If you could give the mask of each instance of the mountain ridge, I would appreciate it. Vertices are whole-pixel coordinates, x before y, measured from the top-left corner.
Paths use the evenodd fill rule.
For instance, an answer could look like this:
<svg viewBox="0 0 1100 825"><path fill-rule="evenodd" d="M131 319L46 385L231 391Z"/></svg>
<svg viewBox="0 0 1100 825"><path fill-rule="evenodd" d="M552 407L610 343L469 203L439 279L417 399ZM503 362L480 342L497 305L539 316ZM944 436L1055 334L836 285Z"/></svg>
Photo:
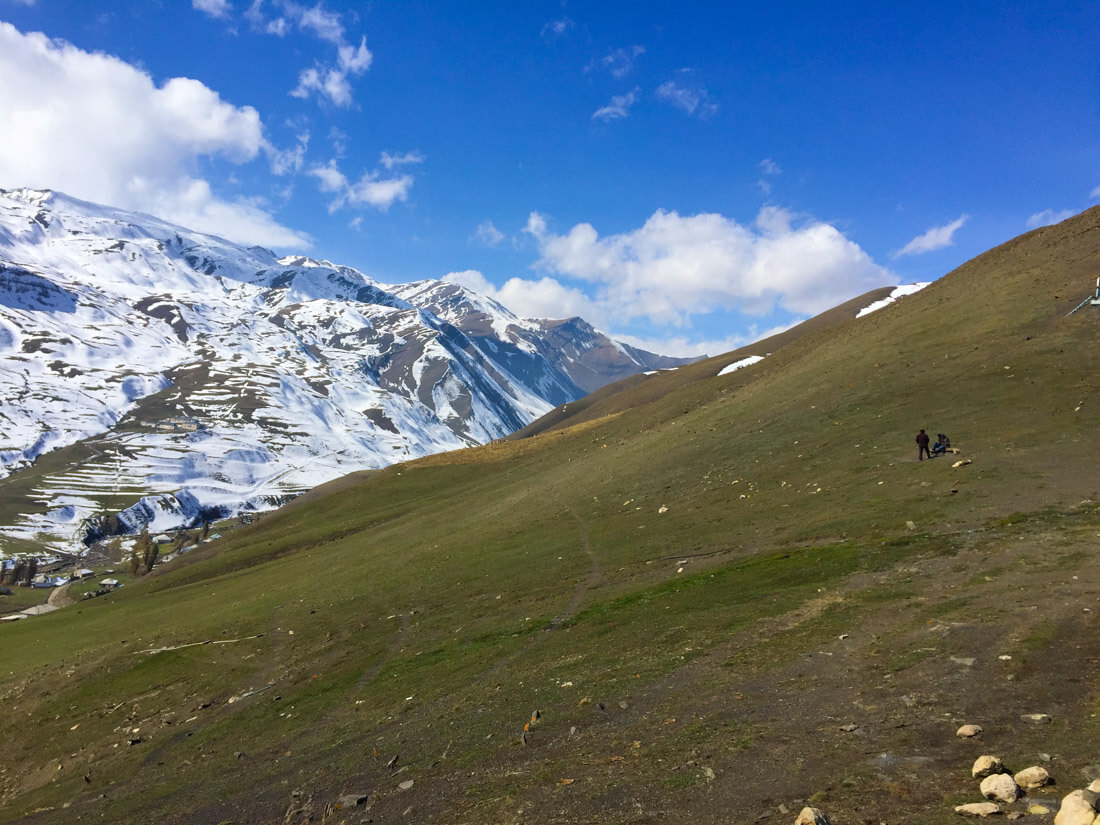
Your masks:
<svg viewBox="0 0 1100 825"><path fill-rule="evenodd" d="M261 509L345 472L390 464L396 458L470 446L506 435L560 402L584 394L571 375L576 360L547 341L546 322L519 318L500 305L455 285L428 281L407 285L385 285L349 267L303 256L276 257L270 250L239 245L143 215L80 201L60 193L23 189L0 193L0 355L4 360L0 389L10 401L0 410L3 438L0 448L0 529L17 547L39 537L55 549L78 549L85 521L105 514L117 530L164 529L244 508ZM606 336L587 325L575 327L573 353L613 349L618 357L585 366L586 381L603 369L608 380L657 364L685 362L612 345ZM47 451L78 446L66 453L78 458L71 467L39 478L33 464ZM22 486L10 483L19 473L35 477Z"/></svg>

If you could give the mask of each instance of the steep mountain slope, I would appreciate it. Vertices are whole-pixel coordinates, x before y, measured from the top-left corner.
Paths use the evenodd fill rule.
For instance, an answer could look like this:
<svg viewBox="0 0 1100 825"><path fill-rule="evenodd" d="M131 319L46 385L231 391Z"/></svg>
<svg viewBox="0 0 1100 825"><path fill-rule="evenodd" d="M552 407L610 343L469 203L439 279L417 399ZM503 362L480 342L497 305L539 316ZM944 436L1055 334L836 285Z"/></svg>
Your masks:
<svg viewBox="0 0 1100 825"><path fill-rule="evenodd" d="M0 535L46 541L66 550L79 545L92 515L122 513L100 521L98 530L151 526L158 529L241 508L262 508L345 472L501 438L551 407L584 394L569 371L576 352L615 348L607 337L578 321L570 335L546 332L547 322L517 318L503 307L452 285L430 281L399 287L385 286L352 269L306 258L277 259L268 250L242 247L158 220L78 201L56 193L22 190L0 193L0 397ZM601 375L585 370L584 381L610 380L661 361L656 355L625 350Z"/></svg>
<svg viewBox="0 0 1100 825"><path fill-rule="evenodd" d="M980 798L968 769L980 752L998 753L1014 771L1047 754L1058 785L1030 796L1052 807L1098 763L1100 585L1093 574L1100 519L1095 436L1100 419L1096 313L1064 316L1090 289L1100 264L1099 209L1000 246L890 308L800 336L750 368L687 383L647 404L559 431L426 458L335 482L110 596L11 626L2 626L5 765L0 770L0 818L18 822L130 822L711 823L788 821L809 801L839 822L948 823L953 805ZM912 436L920 426L949 433L962 454L918 463ZM962 721L983 724L984 739L965 742L954 735ZM1022 715L1048 713L1050 724L1032 725Z"/></svg>

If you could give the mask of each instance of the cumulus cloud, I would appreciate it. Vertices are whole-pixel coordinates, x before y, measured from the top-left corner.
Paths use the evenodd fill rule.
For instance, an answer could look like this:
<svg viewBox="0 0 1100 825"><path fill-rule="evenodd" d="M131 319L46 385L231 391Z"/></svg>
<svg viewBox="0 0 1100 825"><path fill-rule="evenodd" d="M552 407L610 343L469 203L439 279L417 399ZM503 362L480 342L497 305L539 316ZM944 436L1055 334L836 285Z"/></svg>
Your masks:
<svg viewBox="0 0 1100 825"><path fill-rule="evenodd" d="M474 234L473 239L486 246L493 247L497 246L504 240L505 236L491 221L485 221L478 225Z"/></svg>
<svg viewBox="0 0 1100 825"><path fill-rule="evenodd" d="M232 7L227 0L192 0L192 4L193 8L211 17L218 19L226 19L232 14Z"/></svg>
<svg viewBox="0 0 1100 825"><path fill-rule="evenodd" d="M700 86L685 85L670 79L657 88L656 95L658 99L671 105L690 115L697 115L703 118L711 116L717 112L719 108L718 104L711 101L708 91Z"/></svg>
<svg viewBox="0 0 1100 825"><path fill-rule="evenodd" d="M954 221L945 225L931 228L924 233L914 238L892 256L896 259L904 256L924 254L954 245L953 235L970 219L968 215L964 214Z"/></svg>
<svg viewBox="0 0 1100 825"><path fill-rule="evenodd" d="M158 87L149 75L113 56L83 51L68 43L49 39L39 33L23 34L10 24L0 22L0 108L11 125L0 144L0 179L9 185L59 189L75 196L120 207L146 211L199 230L213 232L238 241L282 248L309 246L306 236L279 224L257 199L225 200L192 171L200 158L216 156L241 165L273 150L265 139L259 115L254 108L232 106L203 84L188 78L171 78Z"/></svg>
<svg viewBox="0 0 1100 825"><path fill-rule="evenodd" d="M627 94L614 96L607 104L594 112L592 116L592 120L599 120L608 121L627 117L631 106L635 103L640 90L636 88Z"/></svg>
<svg viewBox="0 0 1100 825"><path fill-rule="evenodd" d="M1058 223L1069 218L1077 213L1073 210L1064 210L1056 211L1051 209L1047 209L1032 215L1027 219L1026 224L1027 228L1036 228Z"/></svg>
<svg viewBox="0 0 1100 825"><path fill-rule="evenodd" d="M691 316L722 309L763 316L778 306L793 313L816 313L864 291L896 281L895 276L873 262L861 248L829 224L800 218L778 207L764 207L750 227L716 214L681 215L659 209L637 230L601 238L589 223L578 224L563 235L549 231L545 217L532 212L525 230L537 241L540 257L535 267L551 275L584 282L595 287L595 302L619 324L641 317L658 324L688 325Z"/></svg>
<svg viewBox="0 0 1100 825"><path fill-rule="evenodd" d="M1100 199L1100 186L1095 187L1089 194L1089 199Z"/></svg>

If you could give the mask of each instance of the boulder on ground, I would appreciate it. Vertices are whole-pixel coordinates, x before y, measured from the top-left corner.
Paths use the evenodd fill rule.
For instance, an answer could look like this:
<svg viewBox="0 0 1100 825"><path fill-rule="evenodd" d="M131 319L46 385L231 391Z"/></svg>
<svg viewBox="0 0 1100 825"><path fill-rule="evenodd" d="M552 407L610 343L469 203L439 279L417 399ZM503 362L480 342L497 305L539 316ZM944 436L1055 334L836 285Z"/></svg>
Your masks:
<svg viewBox="0 0 1100 825"><path fill-rule="evenodd" d="M1096 812L1091 802L1086 798L1085 791L1075 790L1062 799L1061 805L1054 819L1054 825L1092 825Z"/></svg>
<svg viewBox="0 0 1100 825"><path fill-rule="evenodd" d="M804 807L795 822L795 825L830 825L829 816L819 809L810 807Z"/></svg>
<svg viewBox="0 0 1100 825"><path fill-rule="evenodd" d="M972 768L972 776L976 778L986 777L995 774L1003 773L1003 764L1001 759L997 756L985 755L981 755L975 762Z"/></svg>
<svg viewBox="0 0 1100 825"><path fill-rule="evenodd" d="M990 802L982 803L969 803L955 807L955 812L961 815L965 816L986 817L992 815L1001 814L1001 809L997 804Z"/></svg>
<svg viewBox="0 0 1100 825"><path fill-rule="evenodd" d="M1046 769L1040 766L1032 766L1019 771L1014 777L1016 784L1025 789L1030 790L1036 789L1051 783L1051 779L1049 774Z"/></svg>
<svg viewBox="0 0 1100 825"><path fill-rule="evenodd" d="M1000 802L1007 803L1014 802L1020 794L1020 790L1012 777L1007 774L994 774L984 778L980 785L981 792L986 798Z"/></svg>
<svg viewBox="0 0 1100 825"><path fill-rule="evenodd" d="M974 724L965 724L958 728L955 735L960 738L970 738L978 735L982 733L983 729L980 725Z"/></svg>

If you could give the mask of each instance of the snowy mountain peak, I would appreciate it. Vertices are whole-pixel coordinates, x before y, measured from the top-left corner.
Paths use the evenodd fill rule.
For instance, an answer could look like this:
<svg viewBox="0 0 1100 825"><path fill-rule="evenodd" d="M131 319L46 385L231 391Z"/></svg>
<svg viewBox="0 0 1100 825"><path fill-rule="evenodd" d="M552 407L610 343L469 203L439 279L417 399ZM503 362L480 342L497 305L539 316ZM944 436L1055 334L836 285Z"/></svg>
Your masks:
<svg viewBox="0 0 1100 825"><path fill-rule="evenodd" d="M157 530L221 512L268 506L341 474L499 438L600 384L664 364L665 359L620 346L587 325L520 319L498 304L454 284L428 280L402 285L384 285L349 267L300 256L277 258L270 250L239 245L148 216L83 202L53 191L0 189L0 410L0 485L19 493L21 517L0 528L0 553L17 551L33 538L60 550L78 545L89 535L152 524ZM35 466L42 454L64 449L46 470Z"/></svg>

